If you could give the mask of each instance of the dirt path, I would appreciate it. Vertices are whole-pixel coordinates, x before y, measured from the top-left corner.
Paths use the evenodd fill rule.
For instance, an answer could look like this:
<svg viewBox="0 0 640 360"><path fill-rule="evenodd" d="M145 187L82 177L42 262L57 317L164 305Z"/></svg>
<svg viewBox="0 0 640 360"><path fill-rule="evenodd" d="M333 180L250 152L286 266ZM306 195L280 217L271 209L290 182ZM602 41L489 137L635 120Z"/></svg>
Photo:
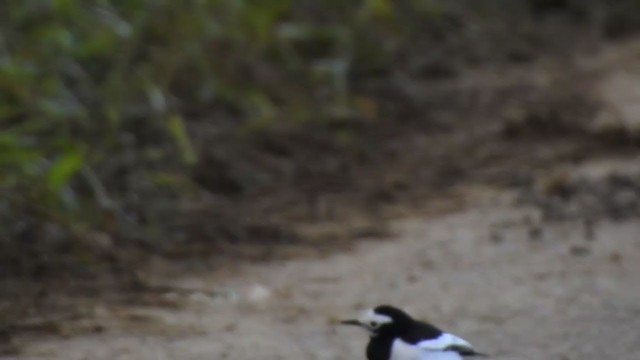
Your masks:
<svg viewBox="0 0 640 360"><path fill-rule="evenodd" d="M196 292L183 310L161 310L129 309L128 317L141 319L140 326L123 329L113 328L101 334L41 342L27 347L20 359L100 360L105 359L315 359L320 360L363 359L364 335L352 329L338 328L332 324L336 318L352 315L357 309L382 303L396 304L468 338L480 349L503 359L639 359L640 353L640 221L604 222L596 225L594 241L585 240L584 224L567 222L546 225L539 230L534 224L539 216L536 210L514 206L507 196L483 193L484 201L462 212L433 219L408 219L396 222L393 240L364 242L351 252L323 259L290 261L276 264L248 266L239 274L222 281L217 273L205 278L183 279L178 285L206 289L227 289L215 297Z"/></svg>

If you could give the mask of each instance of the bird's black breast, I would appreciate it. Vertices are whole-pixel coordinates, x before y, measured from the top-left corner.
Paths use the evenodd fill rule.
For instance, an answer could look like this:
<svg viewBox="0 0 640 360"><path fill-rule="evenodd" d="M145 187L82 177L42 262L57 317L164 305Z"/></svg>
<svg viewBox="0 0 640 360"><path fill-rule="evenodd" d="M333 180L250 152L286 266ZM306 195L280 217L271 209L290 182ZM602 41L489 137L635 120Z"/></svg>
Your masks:
<svg viewBox="0 0 640 360"><path fill-rule="evenodd" d="M393 343L394 338L391 336L377 336L371 338L368 344L366 351L367 359L370 360L389 360Z"/></svg>

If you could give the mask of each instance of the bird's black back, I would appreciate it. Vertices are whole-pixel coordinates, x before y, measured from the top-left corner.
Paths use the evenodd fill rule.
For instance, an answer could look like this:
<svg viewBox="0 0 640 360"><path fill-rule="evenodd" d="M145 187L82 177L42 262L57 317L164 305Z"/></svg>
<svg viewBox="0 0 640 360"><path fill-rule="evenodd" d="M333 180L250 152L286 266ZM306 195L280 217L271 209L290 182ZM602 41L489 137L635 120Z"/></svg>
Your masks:
<svg viewBox="0 0 640 360"><path fill-rule="evenodd" d="M410 344L414 345L422 341L427 340L435 339L442 335L443 332L438 328L430 324L424 322L418 321L414 321L411 326L406 329L406 331L401 333L399 337L404 341Z"/></svg>

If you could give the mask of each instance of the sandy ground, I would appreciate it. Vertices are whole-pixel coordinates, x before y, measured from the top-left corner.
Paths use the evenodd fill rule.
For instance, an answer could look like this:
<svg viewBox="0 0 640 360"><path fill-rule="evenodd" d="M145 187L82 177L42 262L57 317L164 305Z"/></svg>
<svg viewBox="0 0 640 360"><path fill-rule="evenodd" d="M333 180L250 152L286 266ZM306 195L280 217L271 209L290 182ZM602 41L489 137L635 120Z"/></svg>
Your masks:
<svg viewBox="0 0 640 360"><path fill-rule="evenodd" d="M192 288L225 290L214 296L205 291L193 293L184 310L129 309L129 316L141 319L141 326L110 329L103 333L65 339L53 339L28 345L20 357L6 357L2 359L155 359L310 359L325 360L362 359L366 336L355 329L334 326L335 319L352 316L358 309L383 303L400 306L470 340L479 349L501 359L640 359L640 221L602 222L596 225L593 240L586 240L584 224L577 222L559 222L537 227L538 213L535 209L517 206L504 194L483 194L484 200L464 211L436 218L411 218L395 222L393 237L384 241L365 241L352 251L327 258L248 266L224 281L219 274L181 279L177 285Z"/></svg>

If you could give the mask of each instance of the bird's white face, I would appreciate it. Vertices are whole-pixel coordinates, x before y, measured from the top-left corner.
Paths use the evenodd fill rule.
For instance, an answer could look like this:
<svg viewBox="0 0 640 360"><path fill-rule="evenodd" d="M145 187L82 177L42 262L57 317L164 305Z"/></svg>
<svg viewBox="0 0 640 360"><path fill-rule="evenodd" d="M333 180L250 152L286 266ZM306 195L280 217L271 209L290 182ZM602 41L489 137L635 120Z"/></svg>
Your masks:
<svg viewBox="0 0 640 360"><path fill-rule="evenodd" d="M371 334L375 334L380 327L393 322L392 318L388 316L376 313L373 309L365 310L356 320L349 320L342 323L346 324L357 325L368 331Z"/></svg>

